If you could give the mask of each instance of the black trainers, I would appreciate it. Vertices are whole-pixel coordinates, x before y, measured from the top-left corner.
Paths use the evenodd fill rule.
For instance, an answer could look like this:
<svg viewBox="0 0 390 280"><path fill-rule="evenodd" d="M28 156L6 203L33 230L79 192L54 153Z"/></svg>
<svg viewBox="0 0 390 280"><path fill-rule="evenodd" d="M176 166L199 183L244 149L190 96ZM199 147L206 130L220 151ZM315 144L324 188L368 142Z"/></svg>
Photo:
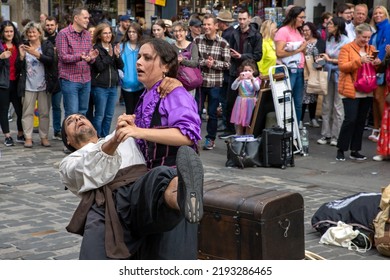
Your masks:
<svg viewBox="0 0 390 280"><path fill-rule="evenodd" d="M361 161L367 160L367 157L363 155L362 155L357 151L351 151L350 155L350 159Z"/></svg>
<svg viewBox="0 0 390 280"><path fill-rule="evenodd" d="M336 160L339 161L345 161L344 151L343 153L343 151L339 149L337 152Z"/></svg>
<svg viewBox="0 0 390 280"><path fill-rule="evenodd" d="M14 142L12 138L13 137L6 137L4 143L4 145L8 147L10 146L14 146Z"/></svg>
<svg viewBox="0 0 390 280"><path fill-rule="evenodd" d="M177 197L180 210L188 221L191 223L198 223L201 219L203 215L203 184L204 176L202 163L199 157L192 148L185 146L181 146L178 151L176 161L178 180L178 186Z"/></svg>
<svg viewBox="0 0 390 280"><path fill-rule="evenodd" d="M16 141L18 143L24 143L25 142L25 138L24 135L19 136L18 134Z"/></svg>

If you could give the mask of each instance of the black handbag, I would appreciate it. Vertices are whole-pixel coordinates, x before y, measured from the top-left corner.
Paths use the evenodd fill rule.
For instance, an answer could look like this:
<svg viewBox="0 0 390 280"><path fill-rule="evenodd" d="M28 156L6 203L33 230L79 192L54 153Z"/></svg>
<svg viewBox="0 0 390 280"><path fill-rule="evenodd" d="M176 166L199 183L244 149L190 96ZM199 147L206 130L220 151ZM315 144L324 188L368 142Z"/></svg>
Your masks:
<svg viewBox="0 0 390 280"><path fill-rule="evenodd" d="M254 139L253 135L248 136L248 135L242 136L229 138L226 142L227 146L227 158L226 167L236 167L240 168L251 167L258 167L262 166L260 153L261 151L261 137L255 138Z"/></svg>

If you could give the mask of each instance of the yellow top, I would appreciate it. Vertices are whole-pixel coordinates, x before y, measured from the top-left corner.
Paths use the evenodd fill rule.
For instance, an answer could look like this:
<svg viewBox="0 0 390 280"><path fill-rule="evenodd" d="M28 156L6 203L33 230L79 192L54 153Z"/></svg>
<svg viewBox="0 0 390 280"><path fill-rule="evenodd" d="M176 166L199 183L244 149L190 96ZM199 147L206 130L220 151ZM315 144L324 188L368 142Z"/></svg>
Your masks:
<svg viewBox="0 0 390 280"><path fill-rule="evenodd" d="M276 59L277 59L275 46L274 41L271 38L263 40L262 49L262 51L263 55L261 60L257 63L258 65L259 70L262 75L268 75L269 68L276 65ZM273 73L274 75L274 70Z"/></svg>

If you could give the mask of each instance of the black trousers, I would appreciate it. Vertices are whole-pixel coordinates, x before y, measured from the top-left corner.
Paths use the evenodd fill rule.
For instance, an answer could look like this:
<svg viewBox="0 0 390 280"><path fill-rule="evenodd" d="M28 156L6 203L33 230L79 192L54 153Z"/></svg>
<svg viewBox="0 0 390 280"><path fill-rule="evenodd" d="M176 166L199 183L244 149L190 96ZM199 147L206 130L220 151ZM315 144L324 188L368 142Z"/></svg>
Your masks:
<svg viewBox="0 0 390 280"><path fill-rule="evenodd" d="M353 99L349 98L345 98L341 101L343 101L344 113L345 117L340 130L337 147L343 151L348 151L349 149L352 151L360 151L362 147L362 140L364 129L365 123L368 113L368 111L372 103L372 97L368 97L366 98L357 98Z"/></svg>
<svg viewBox="0 0 390 280"><path fill-rule="evenodd" d="M163 195L170 181L176 176L176 169L164 166L159 166L151 170L132 184L122 187L115 191L114 198L116 205L118 215L123 225L124 239L129 251L132 255L131 259L196 259L197 249L197 225L192 225L188 228L185 220L179 211L167 207L163 199ZM94 204L88 215L80 252L80 259L108 259L105 252L105 228L104 207L98 207Z"/></svg>
<svg viewBox="0 0 390 280"><path fill-rule="evenodd" d="M8 116L9 104L12 103L14 107L17 118L17 127L18 131L23 131L22 122L21 124L22 114L22 107L21 98L17 94L16 81L10 81L9 89L0 88L0 125L4 134L8 133L10 132L9 125Z"/></svg>
<svg viewBox="0 0 390 280"><path fill-rule="evenodd" d="M140 98L140 97L145 90L143 89L133 92L129 92L122 89L121 88L121 92L124 100L126 110L126 114L134 114L136 107Z"/></svg>

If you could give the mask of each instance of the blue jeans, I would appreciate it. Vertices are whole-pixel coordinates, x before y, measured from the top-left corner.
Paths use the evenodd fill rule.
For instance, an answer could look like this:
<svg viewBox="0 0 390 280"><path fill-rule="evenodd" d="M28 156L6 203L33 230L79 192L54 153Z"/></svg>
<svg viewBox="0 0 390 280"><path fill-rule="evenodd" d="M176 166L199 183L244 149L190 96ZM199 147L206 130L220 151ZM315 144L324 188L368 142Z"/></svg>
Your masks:
<svg viewBox="0 0 390 280"><path fill-rule="evenodd" d="M202 87L201 90L201 102L205 102L204 101L208 95L208 103L207 112L209 119L208 117L207 128L207 133L206 138L208 138L212 140L215 140L217 132L218 121L217 118L217 109L219 104L220 88L221 87L206 88L208 87Z"/></svg>
<svg viewBox="0 0 390 280"><path fill-rule="evenodd" d="M61 122L62 114L61 105L62 93L60 90L59 92L52 94L52 118L54 134L62 132L61 131Z"/></svg>
<svg viewBox="0 0 390 280"><path fill-rule="evenodd" d="M99 137L103 137L107 136L110 132L110 128L115 109L115 105L117 100L117 86L108 88L96 87L92 87L91 91L93 95L95 108L93 122L94 125Z"/></svg>
<svg viewBox="0 0 390 280"><path fill-rule="evenodd" d="M81 83L73 82L64 79L60 79L61 90L63 95L63 101L65 113L65 118L70 115L77 113L85 115L87 111L89 102L89 97L91 89L91 82Z"/></svg>
<svg viewBox="0 0 390 280"><path fill-rule="evenodd" d="M289 69L290 82L292 93L294 104L297 119L294 121L298 121L301 120L302 114L302 109L303 95L304 85L303 68L297 68L299 69L294 68L296 69Z"/></svg>

